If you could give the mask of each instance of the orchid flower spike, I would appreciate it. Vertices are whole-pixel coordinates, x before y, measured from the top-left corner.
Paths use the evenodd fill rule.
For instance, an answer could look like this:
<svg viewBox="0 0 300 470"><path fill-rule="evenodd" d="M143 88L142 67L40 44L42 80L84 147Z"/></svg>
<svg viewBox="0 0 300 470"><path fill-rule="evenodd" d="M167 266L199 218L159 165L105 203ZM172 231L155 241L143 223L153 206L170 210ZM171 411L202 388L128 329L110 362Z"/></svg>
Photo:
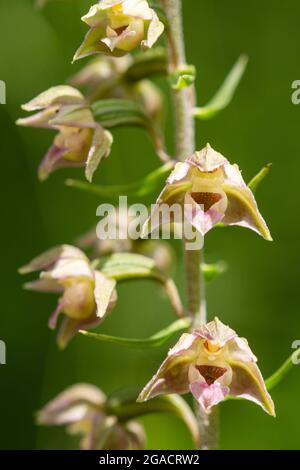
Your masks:
<svg viewBox="0 0 300 470"><path fill-rule="evenodd" d="M103 392L95 386L88 384L77 384L68 388L51 401L40 410L37 415L37 422L41 425L66 425L69 434L80 434L82 437L80 444L81 450L141 450L145 448L145 435L144 430L140 424L134 421L126 421L121 423L116 416L108 415L105 409L107 399Z"/></svg>
<svg viewBox="0 0 300 470"><path fill-rule="evenodd" d="M257 364L257 360L250 349L246 340L240 337L230 328L223 323L216 317L213 321L188 334L183 335L175 346L169 352L168 356L152 379L145 387L139 397L138 401L143 402L161 394L186 393L190 391L203 409L208 411L228 396L245 398L259 405L270 415L275 416L274 404L268 392Z"/></svg>
<svg viewBox="0 0 300 470"><path fill-rule="evenodd" d="M102 53L118 57L125 55L140 45L143 50L147 50L153 46L164 31L164 25L159 19L155 11L150 8L147 0L100 0L97 4L93 5L88 13L81 19L91 27L83 42L77 51L74 57L74 61L93 54Z"/></svg>
<svg viewBox="0 0 300 470"><path fill-rule="evenodd" d="M158 228L161 223L159 215L163 205L172 206L179 203L184 209L184 219L204 236L207 232L220 222L229 225L239 225L253 230L270 242L272 238L266 223L258 209L253 193L243 180L242 175L237 165L233 165L223 156L208 145L205 148L195 153L184 162L177 163L157 201L149 219L144 225L143 236L147 236L152 231Z"/></svg>
<svg viewBox="0 0 300 470"><path fill-rule="evenodd" d="M107 157L110 153L113 140L111 133L103 128L95 121L92 113L83 95L75 88L68 86L56 86L42 93L28 103L22 106L25 111L32 112L36 111L38 112L27 118L18 119L17 124L21 126L53 129L59 131L54 140L53 144L39 166L38 177L43 182L51 173L60 168L69 167L86 167L86 177L90 182L101 160Z"/></svg>
<svg viewBox="0 0 300 470"><path fill-rule="evenodd" d="M57 339L58 345L62 350L80 329L92 328L100 324L115 305L117 298L116 289L116 281L105 276L100 271L94 270L89 260L83 252L77 248L67 245L63 245L51 249L34 259L27 265L20 269L21 275L37 271L42 271L38 280L25 284L26 289L45 292L61 293L57 307L51 316L49 322L49 328L55 329L59 315L63 313L65 317L61 325Z"/></svg>

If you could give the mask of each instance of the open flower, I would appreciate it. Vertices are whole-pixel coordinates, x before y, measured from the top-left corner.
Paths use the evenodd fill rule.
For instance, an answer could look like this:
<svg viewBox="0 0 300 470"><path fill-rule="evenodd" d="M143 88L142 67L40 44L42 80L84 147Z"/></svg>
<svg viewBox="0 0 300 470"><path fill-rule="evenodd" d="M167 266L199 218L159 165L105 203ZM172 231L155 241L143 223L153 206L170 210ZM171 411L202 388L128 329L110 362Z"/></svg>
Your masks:
<svg viewBox="0 0 300 470"><path fill-rule="evenodd" d="M134 49L139 45L145 50L151 48L163 32L164 27L154 10L150 8L146 0L100 0L98 4L92 6L88 14L81 19L91 27L82 44L74 56L74 60L98 53L103 53L114 56L122 56Z"/></svg>
<svg viewBox="0 0 300 470"><path fill-rule="evenodd" d="M266 389L265 384L259 369L256 364L257 360L250 349L246 340L237 336L235 332L216 318L215 320L188 334L183 335L173 349L170 350L168 356L152 379L146 386L139 397L139 401L146 401L160 394L178 393L182 394L190 391L202 407L207 410L222 401L228 396L241 397L254 402L261 406L270 415L275 416L274 405L272 400Z"/></svg>
<svg viewBox="0 0 300 470"><path fill-rule="evenodd" d="M101 160L107 157L110 153L112 142L112 137L111 133L104 129L95 121L91 111L84 97L79 91L72 87L68 86L56 86L42 93L28 103L21 107L26 111L32 112L36 111L38 112L27 118L19 119L16 124L23 126L53 129L59 131L54 140L53 144L40 164L38 175L40 180L44 180L54 171L60 168L69 167L77 167L86 166L86 177L90 181Z"/></svg>
<svg viewBox="0 0 300 470"><path fill-rule="evenodd" d="M143 428L137 422L129 421L120 423L116 416L106 414L106 397L102 391L95 386L88 384L77 384L68 388L45 406L37 415L37 422L41 425L66 425L68 433L82 435L80 446L82 450L140 450L145 448L145 436Z"/></svg>
<svg viewBox="0 0 300 470"><path fill-rule="evenodd" d="M184 219L203 235L221 221L227 225L239 225L253 230L268 240L272 240L269 230L259 211L253 194L244 181L237 165L231 165L225 157L218 153L207 144L205 148L189 157L185 162L177 164L174 170L168 179L165 187L159 197L149 220L145 223L143 234L144 236L158 227L161 223L159 215L162 205L171 206L176 203L181 205L184 209Z"/></svg>
<svg viewBox="0 0 300 470"><path fill-rule="evenodd" d="M65 347L78 330L95 327L100 324L113 307L116 301L117 297L115 288L116 284L115 280L108 278L98 271L94 270L89 260L80 249L68 245L62 245L49 250L33 260L27 265L20 269L21 274L42 271L39 280L25 284L25 288L36 291L45 292L61 293L57 307L49 319L49 327L54 330L59 316L62 312L65 316L59 331L57 340L60 348Z"/></svg>

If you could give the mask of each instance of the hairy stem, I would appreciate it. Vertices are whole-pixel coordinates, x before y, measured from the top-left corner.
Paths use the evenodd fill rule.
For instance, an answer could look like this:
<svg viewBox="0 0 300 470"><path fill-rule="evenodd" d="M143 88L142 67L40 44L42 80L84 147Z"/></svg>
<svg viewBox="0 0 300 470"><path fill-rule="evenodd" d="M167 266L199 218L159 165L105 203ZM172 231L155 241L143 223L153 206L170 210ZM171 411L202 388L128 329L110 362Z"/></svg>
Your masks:
<svg viewBox="0 0 300 470"><path fill-rule="evenodd" d="M173 90L173 100L175 127L176 145L176 156L178 160L183 161L195 152L195 127L193 115L193 109L195 105L195 92L194 85L177 91ZM185 271L187 288L188 311L194 317L193 326L194 327L207 322L207 318L204 280L201 265L203 261L203 250L187 250L186 245L184 240ZM186 64L185 45L182 18L182 9L181 0L162 0L162 1L168 20L169 68L170 74ZM201 440L200 449L205 450L213 449L217 448L218 432L218 420L217 411L215 410L210 414L205 413L196 402L195 406Z"/></svg>

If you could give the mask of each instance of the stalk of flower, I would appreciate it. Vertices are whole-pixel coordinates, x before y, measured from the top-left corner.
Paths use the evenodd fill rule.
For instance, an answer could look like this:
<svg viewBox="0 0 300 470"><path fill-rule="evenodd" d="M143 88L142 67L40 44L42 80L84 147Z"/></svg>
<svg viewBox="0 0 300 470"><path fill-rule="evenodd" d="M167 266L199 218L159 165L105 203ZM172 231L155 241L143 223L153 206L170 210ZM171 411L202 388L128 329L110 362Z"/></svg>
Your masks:
<svg viewBox="0 0 300 470"><path fill-rule="evenodd" d="M122 56L139 46L145 51L153 46L164 31L164 26L160 21L155 11L150 8L147 0L100 0L97 4L93 5L90 10L82 19L90 28L74 57L74 61L87 56L100 53L118 57Z"/></svg>
<svg viewBox="0 0 300 470"><path fill-rule="evenodd" d="M51 401L40 410L37 415L37 421L39 425L56 426L67 426L67 432L70 434L78 434L82 436L79 447L83 450L139 450L145 448L145 435L143 427L139 423L130 420L121 423L116 416L108 415L105 408L107 399L104 393L94 385L86 384L75 384L68 388Z"/></svg>
<svg viewBox="0 0 300 470"><path fill-rule="evenodd" d="M67 245L63 245L49 250L31 261L29 264L20 269L20 274L26 274L41 270L40 279L24 285L26 289L42 292L49 292L62 294L54 311L49 320L49 327L55 330L59 315L63 313L65 317L60 327L57 338L58 346L63 349L79 330L92 328L100 324L115 305L117 298L115 287L116 281L105 276L101 272L94 269L85 254L77 248Z"/></svg>
<svg viewBox="0 0 300 470"><path fill-rule="evenodd" d="M213 407L229 396L244 398L258 404L270 415L275 416L274 404L268 392L257 364L257 360L245 339L238 337L234 330L225 325L216 318L211 322L188 334L184 334L177 343L169 352L168 356L152 379L145 387L139 397L138 401L146 401L158 395L177 393L182 394L191 392L201 407L208 412Z"/></svg>
<svg viewBox="0 0 300 470"><path fill-rule="evenodd" d="M178 203L184 209L183 218L203 235L204 235L216 225L221 222L227 225L236 225L248 228L256 232L267 240L272 240L269 230L258 209L253 193L243 180L242 175L237 165L233 165L222 155L218 153L207 144L205 148L189 157L183 163L179 162L168 179L165 187L159 197L149 219L144 225L143 236L156 229L161 225L160 212L164 205L171 207Z"/></svg>
<svg viewBox="0 0 300 470"><path fill-rule="evenodd" d="M58 169L68 167L86 167L86 178L91 181L94 173L102 159L106 158L110 153L113 139L111 133L103 128L94 120L93 115L83 95L75 88L68 86L56 86L42 93L28 103L22 106L25 111L32 112L36 111L38 112L27 118L18 119L17 124L22 126L53 129L58 131L53 144L42 161L39 167L38 176L41 181L45 180L51 173Z"/></svg>

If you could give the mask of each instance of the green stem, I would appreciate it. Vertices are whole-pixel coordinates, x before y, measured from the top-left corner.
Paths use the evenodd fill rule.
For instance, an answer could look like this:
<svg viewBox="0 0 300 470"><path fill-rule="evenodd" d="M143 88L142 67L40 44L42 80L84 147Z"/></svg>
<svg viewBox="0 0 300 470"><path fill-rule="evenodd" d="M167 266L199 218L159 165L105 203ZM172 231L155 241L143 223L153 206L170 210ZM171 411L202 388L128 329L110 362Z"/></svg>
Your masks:
<svg viewBox="0 0 300 470"><path fill-rule="evenodd" d="M193 114L193 110L195 106L195 90L193 85L179 90L173 90L173 102L175 126L176 146L176 156L178 160L183 161L195 152L195 127ZM204 277L200 266L203 261L203 251L190 251L186 250L184 240L185 273L186 277L188 309L194 320L193 327L207 322L207 317L205 295ZM182 18L182 7L181 0L162 0L168 21L169 69L170 74L174 72L186 64L186 60L184 36ZM198 422L201 443L199 449L215 449L217 446L218 428L217 421L217 413L216 406L210 415L203 412L197 403L195 405Z"/></svg>
<svg viewBox="0 0 300 470"><path fill-rule="evenodd" d="M300 348L296 350L293 353L282 365L274 374L265 381L268 391L272 390L273 388L277 386L290 371L293 367L295 365L299 364L299 362Z"/></svg>

